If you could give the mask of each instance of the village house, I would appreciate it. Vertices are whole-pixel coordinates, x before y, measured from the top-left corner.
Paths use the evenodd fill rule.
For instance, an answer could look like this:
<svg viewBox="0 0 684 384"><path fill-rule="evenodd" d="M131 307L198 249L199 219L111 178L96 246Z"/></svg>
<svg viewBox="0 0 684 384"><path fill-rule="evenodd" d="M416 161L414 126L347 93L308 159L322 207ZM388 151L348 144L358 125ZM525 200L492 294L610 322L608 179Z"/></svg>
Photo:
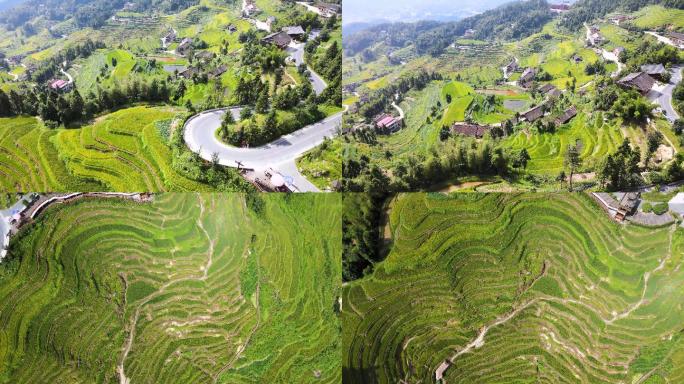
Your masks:
<svg viewBox="0 0 684 384"><path fill-rule="evenodd" d="M208 77L211 78L215 78L220 76L227 71L227 67L226 65L222 65L208 72Z"/></svg>
<svg viewBox="0 0 684 384"><path fill-rule="evenodd" d="M600 28L595 25L590 27L590 32L588 38L588 42L590 46L597 46L603 43L604 41L602 36L600 33Z"/></svg>
<svg viewBox="0 0 684 384"><path fill-rule="evenodd" d="M665 75L669 73L662 64L650 64L641 66L641 71L658 80L663 81Z"/></svg>
<svg viewBox="0 0 684 384"><path fill-rule="evenodd" d="M227 26L227 30L231 33L233 33L237 32L238 29L237 28L234 24L231 24Z"/></svg>
<svg viewBox="0 0 684 384"><path fill-rule="evenodd" d="M583 59L580 55L576 54L574 56L573 54L572 60L577 64L581 63L583 60Z"/></svg>
<svg viewBox="0 0 684 384"><path fill-rule="evenodd" d="M337 4L323 3L313 4L314 8L318 9L318 13L323 17L330 18L340 14L341 10L341 6Z"/></svg>
<svg viewBox="0 0 684 384"><path fill-rule="evenodd" d="M62 92L66 92L71 91L73 87L73 83L60 79L52 79L48 84L49 88L56 91Z"/></svg>
<svg viewBox="0 0 684 384"><path fill-rule="evenodd" d="M620 47L616 47L613 51L613 54L619 59L621 55L625 52L625 49L626 48L618 46Z"/></svg>
<svg viewBox="0 0 684 384"><path fill-rule="evenodd" d="M560 96L562 93L560 90L553 85L549 83L547 83L540 87L539 90L541 93L546 95L551 98L555 98Z"/></svg>
<svg viewBox="0 0 684 384"><path fill-rule="evenodd" d="M655 79L650 76L646 73L642 72L635 72L637 73L632 73L624 77L616 82L622 87L635 89L644 95L648 93L651 89L655 83Z"/></svg>
<svg viewBox="0 0 684 384"><path fill-rule="evenodd" d="M213 52L204 50L204 51L197 52L195 55L195 58L200 60L204 62L207 62L211 60L216 56Z"/></svg>
<svg viewBox="0 0 684 384"><path fill-rule="evenodd" d="M380 131L384 133L393 133L401 129L402 120L391 115L387 114L382 114L377 117L373 121L376 128Z"/></svg>
<svg viewBox="0 0 684 384"><path fill-rule="evenodd" d="M486 133L492 128L492 127L475 124L458 122L453 124L450 130L452 134L459 134L464 136L473 137L477 139L483 138Z"/></svg>
<svg viewBox="0 0 684 384"><path fill-rule="evenodd" d="M533 68L527 68L522 74L518 80L517 84L521 87L524 88L528 88L532 83L536 75L536 70Z"/></svg>
<svg viewBox="0 0 684 384"><path fill-rule="evenodd" d="M193 39L189 38L184 38L179 44L176 49L176 53L179 55L184 56L190 51L192 47Z"/></svg>
<svg viewBox="0 0 684 384"><path fill-rule="evenodd" d="M568 122L574 118L577 114L577 110L575 106L571 106L573 107L568 108L564 113L555 119L555 123L557 127Z"/></svg>
<svg viewBox="0 0 684 384"><path fill-rule="evenodd" d="M302 27L300 26L289 26L287 27L283 27L282 30L284 32L293 40L302 41L306 33Z"/></svg>
<svg viewBox="0 0 684 384"><path fill-rule="evenodd" d="M532 123L540 118L544 116L544 112L545 106L544 104L541 104L537 106L532 108L527 111L522 113L522 115L526 121Z"/></svg>
<svg viewBox="0 0 684 384"><path fill-rule="evenodd" d="M199 72L196 68L192 67L189 67L184 70L180 72L179 73L178 75L186 79L190 79L194 76L193 75L200 73Z"/></svg>
<svg viewBox="0 0 684 384"><path fill-rule="evenodd" d="M555 13L561 13L568 12L570 9L570 5L568 4L562 3L564 4L554 4L550 5L550 10Z"/></svg>
<svg viewBox="0 0 684 384"><path fill-rule="evenodd" d="M171 30L170 32L165 35L162 39L163 44L166 46L167 46L176 41L176 36L177 38L175 31Z"/></svg>
<svg viewBox="0 0 684 384"><path fill-rule="evenodd" d="M684 49L684 33L674 32L669 32L667 36L679 49Z"/></svg>
<svg viewBox="0 0 684 384"><path fill-rule="evenodd" d="M17 66L21 65L22 60L27 56L23 55L15 55L13 56L8 57L4 60L6 61L8 65L13 66Z"/></svg>
<svg viewBox="0 0 684 384"><path fill-rule="evenodd" d="M286 48L292 41L292 39L286 32L280 31L281 32L276 32L268 35L260 40L264 44L273 44L277 46L282 49Z"/></svg>
<svg viewBox="0 0 684 384"><path fill-rule="evenodd" d="M254 0L245 0L245 4L242 11L244 17L250 17L260 12L260 10L256 5Z"/></svg>
<svg viewBox="0 0 684 384"><path fill-rule="evenodd" d="M618 26L622 23L631 19L631 17L624 15L613 15L608 18L608 20Z"/></svg>
<svg viewBox="0 0 684 384"><path fill-rule="evenodd" d="M623 221L628 216L633 214L636 210L639 204L639 194L634 192L630 192L623 195L619 203L619 207L616 214L615 219L618 221Z"/></svg>
<svg viewBox="0 0 684 384"><path fill-rule="evenodd" d="M507 74L508 73L512 73L518 70L519 67L517 62L514 58L506 67Z"/></svg>

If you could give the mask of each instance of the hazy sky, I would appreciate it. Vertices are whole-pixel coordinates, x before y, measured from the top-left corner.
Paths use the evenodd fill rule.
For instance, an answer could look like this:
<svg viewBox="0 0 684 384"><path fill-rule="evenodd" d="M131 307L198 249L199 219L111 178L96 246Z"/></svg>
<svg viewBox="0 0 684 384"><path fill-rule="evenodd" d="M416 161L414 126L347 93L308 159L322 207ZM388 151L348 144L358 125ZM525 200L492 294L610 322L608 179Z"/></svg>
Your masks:
<svg viewBox="0 0 684 384"><path fill-rule="evenodd" d="M358 22L369 22L381 20L386 21L445 20L453 20L472 15L511 1L512 0L343 0L343 24Z"/></svg>

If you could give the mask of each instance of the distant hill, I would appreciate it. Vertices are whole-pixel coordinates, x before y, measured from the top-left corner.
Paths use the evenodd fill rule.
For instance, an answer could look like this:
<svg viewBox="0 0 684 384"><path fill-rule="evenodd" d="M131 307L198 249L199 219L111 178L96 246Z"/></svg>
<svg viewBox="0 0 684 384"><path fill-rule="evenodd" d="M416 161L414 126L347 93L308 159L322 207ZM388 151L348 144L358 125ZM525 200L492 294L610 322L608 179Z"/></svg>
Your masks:
<svg viewBox="0 0 684 384"><path fill-rule="evenodd" d="M42 18L54 22L61 22L68 19L73 19L77 27L90 27L97 28L103 25L106 20L122 8L127 0L0 0L0 7L5 6L5 10L0 13L0 22L11 29L17 28L38 18ZM143 12L150 10L162 12L175 13L197 4L199 0L144 0L136 3L132 11Z"/></svg>
<svg viewBox="0 0 684 384"><path fill-rule="evenodd" d="M415 44L417 53L436 55L441 54L457 38L469 32L472 38L486 40L506 40L519 39L540 31L542 27L552 19L553 15L550 10L549 5L546 0L530 0L526 1L513 2L468 18L459 21L449 22L428 22L384 24L367 29L350 36L344 43L347 54L355 54L380 41L385 41L389 46L402 47L408 44Z"/></svg>

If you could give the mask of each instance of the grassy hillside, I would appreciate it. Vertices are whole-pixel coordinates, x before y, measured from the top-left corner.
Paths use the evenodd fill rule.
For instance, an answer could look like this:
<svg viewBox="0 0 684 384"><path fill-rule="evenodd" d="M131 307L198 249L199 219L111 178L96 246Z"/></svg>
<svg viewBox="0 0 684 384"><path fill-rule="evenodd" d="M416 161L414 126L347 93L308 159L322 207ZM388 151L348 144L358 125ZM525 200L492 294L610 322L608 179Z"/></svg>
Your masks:
<svg viewBox="0 0 684 384"><path fill-rule="evenodd" d="M161 194L150 203L135 203L118 200L91 199L52 208L37 222L24 230L12 243L12 261L0 263L0 382L118 383L121 375L135 383L256 383L261 382L340 383L340 324L335 310L340 287L340 199L338 195L262 196L263 207L259 215L246 208L243 194L192 195L188 194Z"/></svg>
<svg viewBox="0 0 684 384"><path fill-rule="evenodd" d="M447 358L454 362L445 372L445 383L586 383L679 382L684 380L684 342L680 335L684 319L683 295L684 272L679 267L684 246L684 232L675 226L655 229L613 223L587 195L523 194L462 194L450 197L430 194L411 194L398 196L392 203L388 228L384 232L392 238L393 246L386 260L376 265L373 274L346 285L343 292L344 381L373 383L434 382L435 369Z"/></svg>

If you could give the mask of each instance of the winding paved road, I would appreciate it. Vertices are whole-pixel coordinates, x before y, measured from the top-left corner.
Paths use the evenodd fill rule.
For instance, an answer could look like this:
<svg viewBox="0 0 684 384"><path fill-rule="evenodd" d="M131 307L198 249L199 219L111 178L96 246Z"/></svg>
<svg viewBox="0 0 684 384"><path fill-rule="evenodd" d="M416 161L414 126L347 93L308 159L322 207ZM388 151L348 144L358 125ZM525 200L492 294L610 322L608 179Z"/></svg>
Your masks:
<svg viewBox="0 0 684 384"><path fill-rule="evenodd" d="M667 119L672 123L680 117L673 105L672 93L674 89L682 80L682 72L684 69L684 65L679 65L672 68L672 74L670 82L665 88L662 95L658 100L666 114Z"/></svg>
<svg viewBox="0 0 684 384"><path fill-rule="evenodd" d="M221 109L206 111L194 116L186 122L184 129L184 139L189 148L203 159L211 161L213 153L217 154L221 165L232 167L237 167L239 161L242 167L263 170L270 168L280 171L285 177L290 176L294 179L293 184L301 191L316 191L315 187L303 178L294 165L294 161L308 151L321 144L326 137L330 138L336 135L342 119L342 112L336 114L316 123L284 136L266 145L252 148L242 148L230 146L222 142L215 134L220 126L226 111L230 111L238 121L241 107L230 107Z"/></svg>
<svg viewBox="0 0 684 384"><path fill-rule="evenodd" d="M298 67L301 64L305 64L304 57L304 43L296 43L292 42L286 49ZM326 82L315 72L313 70L311 67L307 66L308 69L311 75L309 80L311 81L314 90L316 95L320 95L324 91L327 86ZM308 38L312 38L311 36Z"/></svg>
<svg viewBox="0 0 684 384"><path fill-rule="evenodd" d="M342 111L319 122L312 124L263 146L252 148L242 148L230 146L224 143L216 136L216 132L220 126L226 111L232 113L236 121L240 120L241 107L227 107L202 112L189 119L184 126L183 133L184 139L187 146L205 160L211 161L214 154L218 156L219 164L230 167L240 167L258 170L273 169L281 173L292 187L299 192L318 192L317 188L302 175L297 168L295 161L306 152L321 144L325 138L330 138L336 135L341 125L342 117ZM292 59L297 65L306 64L304 58L304 50L305 44L292 42L286 49ZM306 66L311 74L309 80L317 96L323 93L327 86L326 82L316 73L311 68ZM308 38L316 38L318 31L312 31ZM247 3L243 0L243 9Z"/></svg>

